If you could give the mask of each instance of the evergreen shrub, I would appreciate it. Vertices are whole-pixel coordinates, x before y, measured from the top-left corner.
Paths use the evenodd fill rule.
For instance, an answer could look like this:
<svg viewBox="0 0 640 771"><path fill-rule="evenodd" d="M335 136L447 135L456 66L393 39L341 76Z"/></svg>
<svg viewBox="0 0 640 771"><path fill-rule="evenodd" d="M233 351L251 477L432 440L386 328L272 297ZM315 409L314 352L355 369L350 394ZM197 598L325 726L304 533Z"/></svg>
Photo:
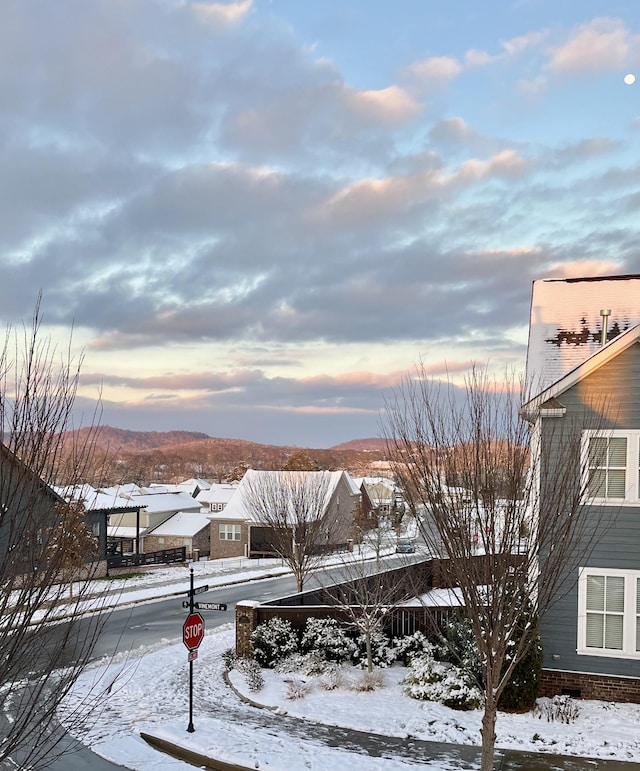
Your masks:
<svg viewBox="0 0 640 771"><path fill-rule="evenodd" d="M267 622L258 626L251 635L251 641L253 649L253 658L262 668L273 668L280 662L298 651L299 646L298 637L290 622L275 616Z"/></svg>
<svg viewBox="0 0 640 771"><path fill-rule="evenodd" d="M356 650L356 645L345 629L341 627L337 620L332 618L323 619L308 617L301 641L301 650L306 653L314 653L321 656L327 661L339 663L351 660Z"/></svg>

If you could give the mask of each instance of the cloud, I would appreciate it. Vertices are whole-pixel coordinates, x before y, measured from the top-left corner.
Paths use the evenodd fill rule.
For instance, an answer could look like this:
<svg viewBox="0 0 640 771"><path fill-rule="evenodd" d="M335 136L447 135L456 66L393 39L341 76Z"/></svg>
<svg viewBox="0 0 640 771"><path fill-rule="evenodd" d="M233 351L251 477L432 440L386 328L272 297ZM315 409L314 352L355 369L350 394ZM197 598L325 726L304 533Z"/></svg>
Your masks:
<svg viewBox="0 0 640 771"><path fill-rule="evenodd" d="M440 121L433 126L429 133L429 138L431 142L439 145L449 145L454 144L458 145L474 143L478 138L477 132L461 117L454 117Z"/></svg>
<svg viewBox="0 0 640 771"><path fill-rule="evenodd" d="M241 0L238 2L222 3L214 2L205 2L185 3L191 10L198 20L208 25L219 26L236 24L245 19L249 13L253 5L253 0Z"/></svg>
<svg viewBox="0 0 640 771"><path fill-rule="evenodd" d="M355 112L360 113L366 118L392 125L401 125L417 117L422 110L421 104L405 90L395 85L383 89L363 91L354 91L347 95L346 101L351 104L352 108Z"/></svg>
<svg viewBox="0 0 640 771"><path fill-rule="evenodd" d="M620 263L612 260L585 259L553 264L548 266L546 277L560 279L582 277L605 276L618 274L621 269Z"/></svg>
<svg viewBox="0 0 640 771"><path fill-rule="evenodd" d="M432 56L415 62L408 66L401 74L401 78L424 93L440 88L459 76L463 71L463 67L456 58L448 56Z"/></svg>
<svg viewBox="0 0 640 771"><path fill-rule="evenodd" d="M359 52L342 48L351 20L343 14L340 35L314 47L276 4L236 2L68 0L64 3L8 0L0 5L0 164L4 173L0 194L0 308L6 321L29 316L40 287L44 288L43 307L51 329L74 327L80 332L94 381L106 383L111 407L132 420L134 407L179 417L179 406L226 421L251 411L273 429L289 414L374 415L376 399L408 362L425 351L438 377L448 356L462 372L475 351L512 360L524 355L520 332L528 317L531 280L561 271L638 270L636 214L640 169L628 154L629 111L608 132L602 109L598 124L555 119L556 104L544 98L564 74L586 66L579 53L592 41L601 68L611 45L633 60L636 38L621 21L596 19L570 31L535 31L501 41L499 28L477 35L478 47L464 55L443 37L442 56L425 56L404 68L391 48L372 75ZM513 100L513 85L523 80L542 89L535 100ZM576 106L592 97L588 90L576 92Z"/></svg>
<svg viewBox="0 0 640 771"><path fill-rule="evenodd" d="M530 49L538 49L548 36L548 30L541 30L539 31L533 31L504 41L500 44L502 51L496 54L491 54L485 51L476 49L470 49L465 53L464 62L467 67L474 68L484 67L499 62L519 56L524 52Z"/></svg>
<svg viewBox="0 0 640 771"><path fill-rule="evenodd" d="M552 72L560 74L575 74L623 70L639 59L640 36L632 34L620 19L599 17L579 26L569 37L565 43L548 50L549 59L548 66Z"/></svg>

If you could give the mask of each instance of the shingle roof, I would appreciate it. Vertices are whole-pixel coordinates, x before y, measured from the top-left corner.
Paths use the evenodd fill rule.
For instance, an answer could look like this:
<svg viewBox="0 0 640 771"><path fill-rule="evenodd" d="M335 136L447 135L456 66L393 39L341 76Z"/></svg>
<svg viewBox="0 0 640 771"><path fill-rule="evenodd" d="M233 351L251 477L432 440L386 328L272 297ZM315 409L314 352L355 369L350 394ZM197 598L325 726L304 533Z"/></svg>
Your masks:
<svg viewBox="0 0 640 771"><path fill-rule="evenodd" d="M595 353L601 348L601 341L603 320L600 314L600 310L609 310L607 341L611 340L640 322L640 275L613 276L569 279L541 279L533 282L526 378L530 396L537 394L559 380Z"/></svg>

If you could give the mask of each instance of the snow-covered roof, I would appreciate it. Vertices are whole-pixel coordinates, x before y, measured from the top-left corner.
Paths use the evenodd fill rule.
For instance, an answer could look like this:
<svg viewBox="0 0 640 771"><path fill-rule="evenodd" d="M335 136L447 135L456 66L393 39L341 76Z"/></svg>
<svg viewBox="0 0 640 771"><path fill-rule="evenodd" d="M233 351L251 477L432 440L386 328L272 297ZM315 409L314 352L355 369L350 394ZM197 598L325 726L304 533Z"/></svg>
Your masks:
<svg viewBox="0 0 640 771"><path fill-rule="evenodd" d="M413 607L419 606L426 607L460 607L464 606L464 600L460 588L436 588L402 605Z"/></svg>
<svg viewBox="0 0 640 771"><path fill-rule="evenodd" d="M325 505L327 507L341 478L346 477L353 495L358 495L359 491L349 476L346 471L266 471L249 469L238 486L237 492L230 499L223 512L216 516L216 519L231 519L241 521L247 521L253 518L252 512L248 511L245 505L245 490L252 484L258 486L260 477L268 475L275 481L285 478L289 475L293 476L307 475L311 478L322 475L328 476L328 486Z"/></svg>
<svg viewBox="0 0 640 771"><path fill-rule="evenodd" d="M91 485L85 484L69 488L55 488L56 491L64 500L82 502L86 511L118 509L130 509L136 507L144 507L145 504L140 502L132 503L129 495L118 495L119 488L109 488L105 490L93 488Z"/></svg>
<svg viewBox="0 0 640 771"><path fill-rule="evenodd" d="M157 484L152 484L149 488L150 492L155 492L156 488L161 488L165 492L184 492L193 495L197 488L200 491L209 489L211 484L205 480L194 478L178 483L172 484L166 483L161 485Z"/></svg>
<svg viewBox="0 0 640 771"><path fill-rule="evenodd" d="M201 530L210 526L210 521L208 517L199 513L179 511L167 520L157 527L147 532L146 535L194 537Z"/></svg>
<svg viewBox="0 0 640 771"><path fill-rule="evenodd" d="M578 366L601 348L603 321L600 310L610 311L607 320L607 340L611 340L640 322L640 274L570 279L542 279L533 282L527 361L526 381L531 396L543 391Z"/></svg>
<svg viewBox="0 0 640 771"><path fill-rule="evenodd" d="M197 495L197 499L201 504L220 503L228 503L239 487L237 484L212 484L209 489L203 490Z"/></svg>
<svg viewBox="0 0 640 771"><path fill-rule="evenodd" d="M168 493L146 494L134 494L129 497L130 505L138 505L145 506L148 513L159 513L183 511L187 511L200 512L201 506L199 502L187 493L181 492L172 492Z"/></svg>
<svg viewBox="0 0 640 771"><path fill-rule="evenodd" d="M605 345L596 350L593 354L559 379L551 384L522 407L523 414L534 416L537 409L544 404L545 406L559 395L577 383L582 379L616 357L626 349L640 340L640 323L622 333Z"/></svg>
<svg viewBox="0 0 640 771"><path fill-rule="evenodd" d="M125 497L134 493L140 493L143 489L135 483L126 483L126 484L111 486L112 487L99 488L101 492L114 497Z"/></svg>

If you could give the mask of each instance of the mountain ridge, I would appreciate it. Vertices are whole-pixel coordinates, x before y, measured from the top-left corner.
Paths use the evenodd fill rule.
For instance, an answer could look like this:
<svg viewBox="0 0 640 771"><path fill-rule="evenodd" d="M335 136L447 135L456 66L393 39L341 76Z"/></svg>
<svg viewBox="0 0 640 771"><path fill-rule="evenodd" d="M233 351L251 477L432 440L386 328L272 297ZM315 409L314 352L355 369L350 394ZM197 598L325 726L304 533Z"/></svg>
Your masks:
<svg viewBox="0 0 640 771"><path fill-rule="evenodd" d="M332 470L344 468L357 477L381 473L369 464L387 460L383 440L375 438L351 440L329 448L310 448L291 445L272 445L224 437L212 437L202 432L176 431L146 431L140 432L106 426L70 431L67 437L72 445L74 439L81 443L94 431L95 457L102 484L129 481L148 483L157 481L176 482L191 477L200 477L214 481L223 481L234 477L245 468L268 469L274 470L289 467Z"/></svg>

